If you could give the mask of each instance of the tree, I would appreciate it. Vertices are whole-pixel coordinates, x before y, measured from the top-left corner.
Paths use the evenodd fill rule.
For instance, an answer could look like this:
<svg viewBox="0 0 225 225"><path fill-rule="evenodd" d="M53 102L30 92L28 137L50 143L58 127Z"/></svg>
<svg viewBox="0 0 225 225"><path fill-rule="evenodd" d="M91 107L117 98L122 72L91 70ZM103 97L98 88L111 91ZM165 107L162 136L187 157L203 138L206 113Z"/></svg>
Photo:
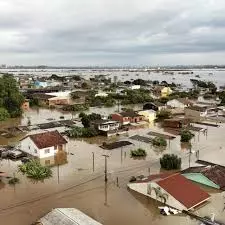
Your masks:
<svg viewBox="0 0 225 225"><path fill-rule="evenodd" d="M88 86L87 82L84 82L81 84L81 88L84 89L88 89L89 85Z"/></svg>
<svg viewBox="0 0 225 225"><path fill-rule="evenodd" d="M158 112L156 116L158 120L160 120L169 119L171 116L171 112L167 110L162 110Z"/></svg>
<svg viewBox="0 0 225 225"><path fill-rule="evenodd" d="M94 128L90 127L86 128L78 127L73 127L72 129L67 131L67 136L74 138L85 137L94 137L98 135L98 131Z"/></svg>
<svg viewBox="0 0 225 225"><path fill-rule="evenodd" d="M93 113L88 115L84 113L83 115L82 113L81 121L84 127L86 128L90 127L90 122L92 121L101 119L101 115L99 114Z"/></svg>
<svg viewBox="0 0 225 225"><path fill-rule="evenodd" d="M194 136L195 135L188 130L182 130L181 133L181 140L179 141L184 142L189 142Z"/></svg>
<svg viewBox="0 0 225 225"><path fill-rule="evenodd" d="M43 180L52 176L52 169L51 171L50 167L44 166L42 166L38 160L32 160L24 164L18 166L20 172L27 175L27 177L31 178L35 180Z"/></svg>
<svg viewBox="0 0 225 225"><path fill-rule="evenodd" d="M153 145L156 146L160 146L158 147L163 146L165 146L163 147L167 146L167 144L166 140L162 137L155 137L152 142Z"/></svg>
<svg viewBox="0 0 225 225"><path fill-rule="evenodd" d="M79 99L80 97L77 92L71 92L71 94L70 95L73 100Z"/></svg>
<svg viewBox="0 0 225 225"><path fill-rule="evenodd" d="M168 170L173 170L182 168L181 167L181 158L178 158L178 156L173 154L164 154L166 155L162 155L164 156L160 158L160 162L161 168Z"/></svg>
<svg viewBox="0 0 225 225"><path fill-rule="evenodd" d="M130 152L131 157L146 157L147 156L147 152L143 149L141 148L136 149L138 150L131 150L131 154Z"/></svg>
<svg viewBox="0 0 225 225"><path fill-rule="evenodd" d="M24 97L23 96L19 91L16 81L13 77L12 75L3 75L0 79L0 106L1 108L5 108L8 112L11 118L12 117L17 117L22 115L22 113L21 106L24 101Z"/></svg>
<svg viewBox="0 0 225 225"><path fill-rule="evenodd" d="M3 121L9 118L10 116L8 112L5 108L0 108L0 121Z"/></svg>

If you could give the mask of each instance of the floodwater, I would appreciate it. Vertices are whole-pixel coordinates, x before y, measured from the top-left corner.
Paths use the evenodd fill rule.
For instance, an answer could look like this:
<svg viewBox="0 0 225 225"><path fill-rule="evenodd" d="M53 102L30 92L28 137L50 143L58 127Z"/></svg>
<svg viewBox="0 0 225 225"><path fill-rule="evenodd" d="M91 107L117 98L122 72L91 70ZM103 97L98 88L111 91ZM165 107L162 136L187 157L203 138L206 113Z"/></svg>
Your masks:
<svg viewBox="0 0 225 225"><path fill-rule="evenodd" d="M149 129L159 131L163 130L152 124L141 129L131 130L128 135L123 135L109 138L101 137L86 139L70 139L68 145L68 154L42 160L41 163L51 165L53 170L53 177L43 182L34 182L18 172L18 166L21 162L20 161L0 160L1 170L9 174L7 175L13 177L14 175L20 179L20 183L13 186L7 184L8 178L3 178L0 188L0 225L28 225L35 221L53 208L60 207L75 207L86 213L103 224L108 225L134 225L139 224L143 225L152 224L160 225L169 224L198 224L198 222L183 215L165 217L160 215L157 202L133 192L127 190L126 186L131 176L152 174L160 171L159 159L163 153L174 153L182 157L182 167L185 168L189 166L189 151L187 146L181 145L179 137L170 141L165 149L154 148L149 144L129 139L129 137L136 134L151 137L147 135ZM210 161L213 154L214 160L220 160L224 165L224 159L218 153L225 153L225 145L223 135L225 127L222 123L219 128L211 127L208 128L208 136L200 134L198 139L198 133L192 142L192 151L200 150L200 157ZM23 118L9 121L1 124L1 128L11 125L20 124L26 125L27 121L28 116L32 123L48 122L49 117L58 120L62 113L66 119L70 119L72 114L65 114L56 110L43 109L27 111ZM212 196L210 203L196 212L198 214L202 216L209 216L213 211L216 215L216 219L224 221L225 215L223 208L225 200L222 193L209 190ZM118 140L127 140L133 143L133 145L113 150L104 150L98 146L105 142L110 142ZM139 147L146 149L148 154L145 159L137 160L130 158L130 151ZM107 159L108 173L108 184L105 186L104 179L105 159L102 154L106 154L110 157ZM18 141L18 136L12 139L0 138L0 144L5 144ZM190 166L194 166L196 158L193 153L190 158ZM107 110L103 108L98 110ZM206 159L209 154L210 158Z"/></svg>
<svg viewBox="0 0 225 225"><path fill-rule="evenodd" d="M190 79L198 79L202 80L211 81L215 83L218 87L224 85L225 85L225 69L190 69L194 74L178 74L182 71L174 71L173 75L168 74L164 74L161 72L155 72L151 71L150 73L146 71L137 71L133 72L117 70L112 70L108 69L104 70L78 69L74 70L68 69L22 69L23 70L17 69L0 69L0 72L7 72L12 73L16 75L28 75L41 77L42 76L51 76L52 74L56 74L60 76L74 75L78 75L83 76L86 80L97 75L104 75L114 80L115 75L118 81L122 81L123 82L127 80L137 79L140 78L146 80L155 80L162 81L173 82L177 83L177 81L185 87L190 88L191 84ZM199 77L195 76L199 75Z"/></svg>

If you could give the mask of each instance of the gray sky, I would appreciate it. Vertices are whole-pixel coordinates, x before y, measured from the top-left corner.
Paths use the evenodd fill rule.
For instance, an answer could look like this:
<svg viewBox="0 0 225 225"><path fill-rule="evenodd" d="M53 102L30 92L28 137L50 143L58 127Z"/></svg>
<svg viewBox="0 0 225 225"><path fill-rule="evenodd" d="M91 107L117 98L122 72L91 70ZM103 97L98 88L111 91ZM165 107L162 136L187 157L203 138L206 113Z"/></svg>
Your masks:
<svg viewBox="0 0 225 225"><path fill-rule="evenodd" d="M34 65L40 64L51 65L77 66L90 65L165 65L188 64L225 64L225 0L0 0L0 63Z"/></svg>

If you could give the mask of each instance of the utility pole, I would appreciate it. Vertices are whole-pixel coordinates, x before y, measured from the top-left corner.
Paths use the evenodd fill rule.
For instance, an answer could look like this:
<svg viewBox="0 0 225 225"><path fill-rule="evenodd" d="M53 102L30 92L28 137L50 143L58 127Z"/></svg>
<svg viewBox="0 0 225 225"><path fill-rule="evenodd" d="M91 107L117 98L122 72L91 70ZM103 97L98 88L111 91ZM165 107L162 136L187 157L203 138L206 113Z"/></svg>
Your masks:
<svg viewBox="0 0 225 225"><path fill-rule="evenodd" d="M92 152L92 156L93 164L93 173L95 169L95 157L94 152Z"/></svg>
<svg viewBox="0 0 225 225"><path fill-rule="evenodd" d="M107 173L107 159L109 156L105 154L103 155L101 155L105 157L105 172L104 170L105 176L105 182L106 184L108 180Z"/></svg>
<svg viewBox="0 0 225 225"><path fill-rule="evenodd" d="M190 169L191 160L191 156L192 152L191 149L192 149L190 145L189 154L189 167Z"/></svg>
<svg viewBox="0 0 225 225"><path fill-rule="evenodd" d="M58 185L59 183L59 162L57 165L57 169L58 181Z"/></svg>

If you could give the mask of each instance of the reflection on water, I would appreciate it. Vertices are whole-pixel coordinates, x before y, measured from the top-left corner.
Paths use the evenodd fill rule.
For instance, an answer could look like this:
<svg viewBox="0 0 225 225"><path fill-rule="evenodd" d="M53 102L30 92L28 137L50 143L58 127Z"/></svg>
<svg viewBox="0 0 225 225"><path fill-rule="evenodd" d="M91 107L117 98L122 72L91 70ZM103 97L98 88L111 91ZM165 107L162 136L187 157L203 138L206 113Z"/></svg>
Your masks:
<svg viewBox="0 0 225 225"><path fill-rule="evenodd" d="M53 156L49 157L43 158L40 159L40 163L45 166L50 166L63 165L67 163L68 163L67 158L67 153L63 151L61 152L59 152Z"/></svg>

